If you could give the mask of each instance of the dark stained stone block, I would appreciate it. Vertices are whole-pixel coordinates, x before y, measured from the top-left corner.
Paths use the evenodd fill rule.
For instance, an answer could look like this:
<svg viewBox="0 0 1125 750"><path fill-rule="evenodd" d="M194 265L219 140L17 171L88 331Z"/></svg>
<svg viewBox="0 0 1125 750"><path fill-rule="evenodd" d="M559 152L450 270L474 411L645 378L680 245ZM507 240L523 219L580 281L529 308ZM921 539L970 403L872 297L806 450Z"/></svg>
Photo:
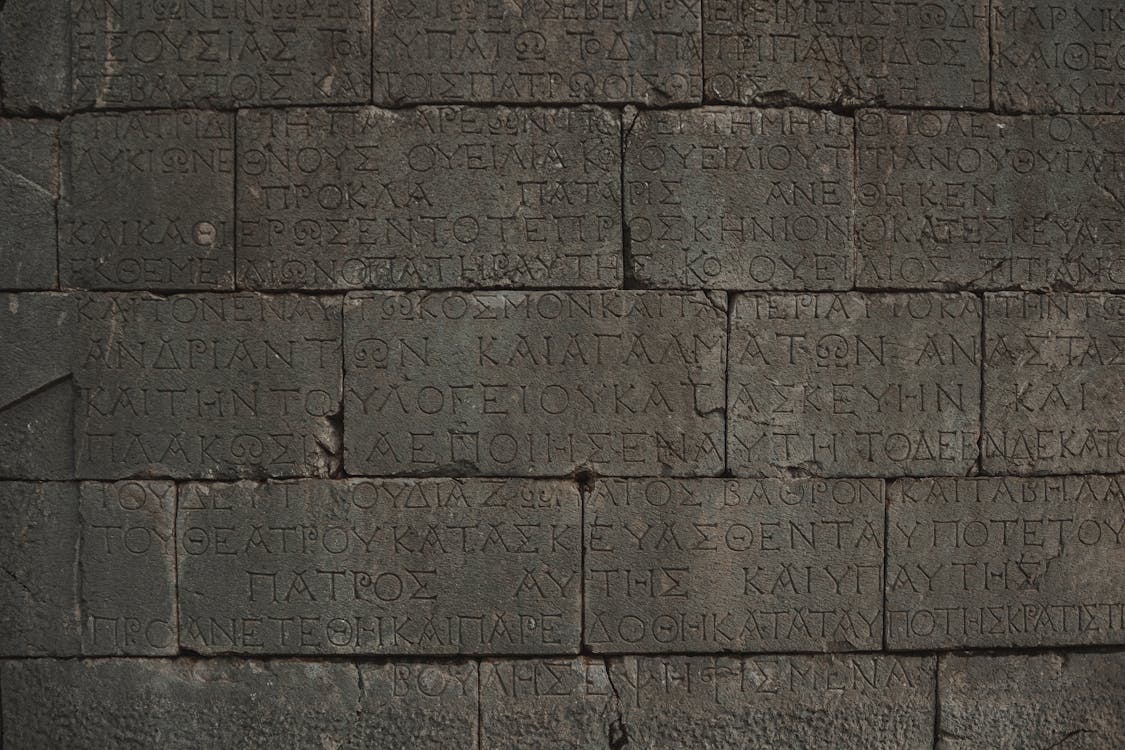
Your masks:
<svg viewBox="0 0 1125 750"><path fill-rule="evenodd" d="M830 113L799 109L769 110L710 107L687 110L626 112L625 173L626 220L629 230L630 275L643 285L678 288L777 289L845 289L851 287L853 252L852 234L853 132L851 121Z"/></svg>
<svg viewBox="0 0 1125 750"><path fill-rule="evenodd" d="M1125 248L1121 236L1122 197L1125 193L1125 117L1061 116L1012 117L965 112L863 110L856 115L856 221L858 284L865 287L1010 289L1055 286L1076 290L1119 289L1125 286Z"/></svg>
<svg viewBox="0 0 1125 750"><path fill-rule="evenodd" d="M738 475L763 476L802 473L823 476L965 475L974 465L978 455L981 313L978 299L971 294L761 294L736 295L731 326L728 390L728 467Z"/></svg>
<svg viewBox="0 0 1125 750"><path fill-rule="evenodd" d="M1069 476L1065 477L904 479L894 482L888 490L888 547L886 618L888 647L899 649L1081 645L1120 642L1125 635L1125 606L1118 600L1125 585L1125 571L1119 563L1125 519L1125 478L1118 476Z"/></svg>
<svg viewBox="0 0 1125 750"><path fill-rule="evenodd" d="M74 106L84 107L138 108L155 107L223 107L366 102L370 96L371 13L368 0L329 0L322 2L164 2L160 0L139 0L130 3L73 0L71 18L71 59Z"/></svg>
<svg viewBox="0 0 1125 750"><path fill-rule="evenodd" d="M175 536L176 486L171 482L147 481L126 481L113 484L82 482L79 499L82 537L80 559L83 654L90 655L172 655L178 651L177 630Z"/></svg>
<svg viewBox="0 0 1125 750"><path fill-rule="evenodd" d="M805 480L726 480L600 479L585 500L585 643L596 652L731 651L847 651L879 648L882 643L883 481L871 479Z"/></svg>
<svg viewBox="0 0 1125 750"><path fill-rule="evenodd" d="M283 483L187 484L181 490L178 522L181 643L196 652L422 654L575 653L580 637L581 542L580 499L574 483L521 480L350 480L342 481L309 480Z"/></svg>
<svg viewBox="0 0 1125 750"><path fill-rule="evenodd" d="M246 287L322 289L541 286L601 287L621 284L620 124L617 114L591 107L564 109L523 109L446 106L397 111L375 109L323 109L249 110L239 113L238 278Z"/></svg>
<svg viewBox="0 0 1125 750"><path fill-rule="evenodd" d="M59 230L60 274L64 288L176 290L191 289L228 289L233 287L234 151L233 115L198 111L83 114L65 120L62 127L63 178Z"/></svg>
<svg viewBox="0 0 1125 750"><path fill-rule="evenodd" d="M434 665L401 663L378 666L289 661L177 660L146 659L74 661L33 660L0 663L0 680L3 684L3 741L10 748L82 747L87 748L158 747L174 750L197 748L328 747L355 750L374 747L475 748L477 689L475 664Z"/></svg>
<svg viewBox="0 0 1125 750"><path fill-rule="evenodd" d="M988 0L938 0L928 3L899 0L884 2L759 2L755 0L713 0L704 3L704 95L710 101L758 104L791 97L812 104L834 105L877 104L960 108L989 106Z"/></svg>
<svg viewBox="0 0 1125 750"><path fill-rule="evenodd" d="M1125 13L1119 3L1065 2L1054 0L993 0L991 5L992 75L992 93L994 105L1001 110L1029 112L1125 112Z"/></svg>
<svg viewBox="0 0 1125 750"><path fill-rule="evenodd" d="M1125 295L1004 293L986 295L985 321L983 470L990 473L1113 473L1125 471L1125 433L1121 425L1121 405L1125 399L1125 374L1120 367L1125 359Z"/></svg>
<svg viewBox="0 0 1125 750"><path fill-rule="evenodd" d="M701 9L699 0L659 3L604 2L584 5L550 2L425 4L412 0L374 0L374 101L378 104L399 105L418 102L565 103L569 102L638 103L654 106L698 102L701 97Z"/></svg>
<svg viewBox="0 0 1125 750"><path fill-rule="evenodd" d="M0 119L0 213L4 218L4 231L0 236L0 288L17 290L30 289L54 289L57 285L57 245L56 204L59 188L58 171L58 125L48 120Z"/></svg>
<svg viewBox="0 0 1125 750"><path fill-rule="evenodd" d="M68 58L70 0L6 0L0 6L0 103L6 111L23 114L64 112L69 107L70 93Z"/></svg>
<svg viewBox="0 0 1125 750"><path fill-rule="evenodd" d="M106 479L140 477L215 478L317 476L332 474L339 465L340 438L338 427L341 381L341 298L305 295L199 294L162 297L137 294L84 294L79 304L80 341L75 354L79 404L76 419L76 457L80 477Z"/></svg>
<svg viewBox="0 0 1125 750"><path fill-rule="evenodd" d="M434 293L352 293L345 302L345 400L346 468L350 473L409 474L563 475L583 468L606 474L718 474L723 466L723 410L726 310L725 296L688 292L562 291L558 292Z"/></svg>
<svg viewBox="0 0 1125 750"><path fill-rule="evenodd" d="M1100 750L1120 746L1125 729L1125 651L1106 653L1058 653L982 656L941 656L939 667L939 747L943 750L974 750L978 748L1056 748L1068 750Z"/></svg>

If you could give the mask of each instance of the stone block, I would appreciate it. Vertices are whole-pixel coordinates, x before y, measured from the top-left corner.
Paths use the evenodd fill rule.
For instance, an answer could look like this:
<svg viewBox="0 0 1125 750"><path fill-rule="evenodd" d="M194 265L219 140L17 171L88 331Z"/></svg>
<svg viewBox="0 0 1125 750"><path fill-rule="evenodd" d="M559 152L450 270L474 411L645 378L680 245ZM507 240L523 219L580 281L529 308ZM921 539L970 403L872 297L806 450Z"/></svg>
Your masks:
<svg viewBox="0 0 1125 750"><path fill-rule="evenodd" d="M6 0L0 10L0 81L3 85L0 91L0 103L5 111L24 114L65 112L70 103L69 62L68 58L71 0Z"/></svg>
<svg viewBox="0 0 1125 750"><path fill-rule="evenodd" d="M54 289L58 284L56 206L59 189L58 128L56 123L46 120L0 119L0 212L4 216L5 230L0 240L0 288L15 290Z"/></svg>

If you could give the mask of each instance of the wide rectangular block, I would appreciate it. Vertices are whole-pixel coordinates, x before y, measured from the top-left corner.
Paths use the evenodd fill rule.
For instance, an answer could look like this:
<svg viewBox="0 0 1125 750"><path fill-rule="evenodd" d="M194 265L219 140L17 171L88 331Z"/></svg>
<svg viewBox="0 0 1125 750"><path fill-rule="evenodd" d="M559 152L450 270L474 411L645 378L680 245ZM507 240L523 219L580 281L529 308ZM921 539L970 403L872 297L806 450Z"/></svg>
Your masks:
<svg viewBox="0 0 1125 750"><path fill-rule="evenodd" d="M70 288L176 290L234 288L234 115L200 111L82 114L64 120L62 127L62 198L59 209L59 265L62 286Z"/></svg>
<svg viewBox="0 0 1125 750"><path fill-rule="evenodd" d="M0 289L54 289L57 285L57 240L56 207L59 190L58 124L47 120L0 119L0 215L4 216L4 232L0 239Z"/></svg>
<svg viewBox="0 0 1125 750"><path fill-rule="evenodd" d="M822 476L962 475L974 465L978 456L981 312L977 297L969 294L759 294L736 295L731 326L728 389L728 467L738 475L765 476L802 472Z"/></svg>
<svg viewBox="0 0 1125 750"><path fill-rule="evenodd" d="M629 229L629 275L645 286L688 288L828 290L851 288L853 267L852 190L853 178L853 134L851 121L831 113L799 109L765 110L707 107L688 110L626 112L625 173L626 222Z"/></svg>
<svg viewBox="0 0 1125 750"><path fill-rule="evenodd" d="M915 650L972 647L1024 647L1120 643L1125 636L1125 603L1121 602L1125 571L1119 563L1125 522L1125 476L1067 476L1034 478L970 478L906 479L893 482L888 491L886 599L887 644L890 648Z"/></svg>
<svg viewBox="0 0 1125 750"><path fill-rule="evenodd" d="M1125 471L1125 432L1121 427L1121 408L1125 391L1125 296L1113 294L1037 294L1006 293L985 295L984 428L982 465L986 472L1023 474L1114 473Z"/></svg>
<svg viewBox="0 0 1125 750"><path fill-rule="evenodd" d="M621 284L620 125L618 115L598 108L523 109L446 106L394 111L372 108L328 109L245 110L239 113L238 278L245 287L324 289L542 286L603 287Z"/></svg>
<svg viewBox="0 0 1125 750"><path fill-rule="evenodd" d="M11 661L0 663L4 745L10 748L80 747L87 748L158 747L180 750L204 747L365 747L476 748L477 676L475 664L390 663L382 665L287 661L237 661L225 659Z"/></svg>
<svg viewBox="0 0 1125 750"><path fill-rule="evenodd" d="M993 101L998 109L1024 112L1045 111L1125 113L1125 22L1120 5L1115 3L1061 2L1054 0L1002 0L991 5L991 76Z"/></svg>
<svg viewBox="0 0 1125 750"><path fill-rule="evenodd" d="M283 106L297 104L366 102L370 95L371 14L368 0L331 0L327 2L200 2L166 3L159 0L139 0L130 3L72 1L70 55L73 106L118 108Z"/></svg>
<svg viewBox="0 0 1125 750"><path fill-rule="evenodd" d="M856 199L857 283L862 287L1000 289L1058 287L1076 290L1119 289L1125 284L1125 245L1121 237L1121 204L1118 197L1125 191L1125 117L1063 116L1012 117L973 112L864 110L856 114Z"/></svg>
<svg viewBox="0 0 1125 750"><path fill-rule="evenodd" d="M799 480L728 480L600 479L585 500L585 644L597 652L728 651L840 651L877 649L882 645L883 482L876 479Z"/></svg>
<svg viewBox="0 0 1125 750"><path fill-rule="evenodd" d="M84 294L79 304L80 341L75 356L79 404L76 419L77 471L82 478L112 479L139 476L202 478L277 477L331 474L339 464L340 440L338 425L341 389L341 299L307 295L189 294L164 297L136 294Z"/></svg>
<svg viewBox="0 0 1125 750"><path fill-rule="evenodd" d="M375 0L374 9L373 91L375 103L400 106L414 102L565 103L569 102L640 103L652 106L699 102L702 90L700 0L660 4L612 3L584 6L549 3L489 3L420 5L412 0Z"/></svg>
<svg viewBox="0 0 1125 750"><path fill-rule="evenodd" d="M954 750L974 750L981 747L1058 748L1090 750L1119 747L1125 734L1125 651L1106 653L1054 653L1001 656L941 656L939 668L940 713L937 737L941 746Z"/></svg>
<svg viewBox="0 0 1125 750"><path fill-rule="evenodd" d="M283 483L187 484L181 491L179 522L180 644L197 652L372 654L576 653L580 642L581 512L578 488L571 482L516 480L349 480L343 481L309 480Z"/></svg>
<svg viewBox="0 0 1125 750"><path fill-rule="evenodd" d="M422 474L563 475L587 468L601 474L654 474L707 475L722 472L726 297L698 292L550 291L481 293L439 292L350 294L345 301L345 411L346 469L353 474Z"/></svg>
<svg viewBox="0 0 1125 750"><path fill-rule="evenodd" d="M989 107L989 0L940 0L922 5L908 0L881 2L808 2L763 3L750 0L715 0L704 3L704 94L708 101L760 104L791 97L812 104L847 106L868 103L926 107Z"/></svg>

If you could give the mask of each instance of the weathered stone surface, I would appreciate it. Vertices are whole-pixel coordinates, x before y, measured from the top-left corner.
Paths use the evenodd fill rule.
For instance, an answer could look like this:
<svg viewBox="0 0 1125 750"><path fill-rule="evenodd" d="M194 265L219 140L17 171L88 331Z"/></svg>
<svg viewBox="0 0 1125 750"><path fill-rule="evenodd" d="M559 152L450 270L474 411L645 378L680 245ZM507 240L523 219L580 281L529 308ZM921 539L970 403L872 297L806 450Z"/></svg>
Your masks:
<svg viewBox="0 0 1125 750"><path fill-rule="evenodd" d="M935 663L933 657L900 657L881 655L838 655L792 656L781 655L741 657L628 657L610 662L610 677L621 699L622 727L629 741L625 747L650 749L699 747L716 748L863 748L929 750L933 740Z"/></svg>
<svg viewBox="0 0 1125 750"><path fill-rule="evenodd" d="M1125 520L1125 476L1070 476L1034 478L945 478L895 481L888 490L886 601L887 645L899 649L1028 646L1119 643L1125 635L1125 604L1121 599L1125 577L1120 561Z"/></svg>
<svg viewBox="0 0 1125 750"><path fill-rule="evenodd" d="M57 286L57 247L56 202L58 194L58 126L53 121L0 119L0 213L4 218L4 231L0 237L0 289L51 289Z"/></svg>
<svg viewBox="0 0 1125 750"><path fill-rule="evenodd" d="M72 358L77 320L76 302L70 295L44 293L0 294L0 478L67 479L75 476L73 437L75 394L72 377Z"/></svg>
<svg viewBox="0 0 1125 750"><path fill-rule="evenodd" d="M1065 748L1069 750L1098 750L1119 746L1125 731L1125 651L1109 653L1051 653L1035 655L987 656L942 656L939 667L939 748L946 750L967 750L985 747L1038 748Z"/></svg>
<svg viewBox="0 0 1125 750"><path fill-rule="evenodd" d="M6 0L0 7L0 103L6 111L25 114L42 112L57 113L65 111L69 104L69 71L67 55L69 39L69 20L70 0Z"/></svg>
<svg viewBox="0 0 1125 750"><path fill-rule="evenodd" d="M894 105L949 107L987 107L989 103L988 0L942 0L921 4L906 0L885 2L758 2L754 0L716 0L704 3L704 93L708 100L752 104L790 96L809 103L846 105L875 103Z"/></svg>
<svg viewBox="0 0 1125 750"><path fill-rule="evenodd" d="M728 480L600 479L585 501L585 643L597 652L728 651L840 651L876 649L882 645L883 489L882 480Z"/></svg>
<svg viewBox="0 0 1125 750"><path fill-rule="evenodd" d="M196 652L437 654L572 653L578 650L580 634L581 543L580 498L574 483L509 480L351 480L341 481L309 480L283 483L187 484L181 491L178 529L181 627L181 643Z"/></svg>
<svg viewBox="0 0 1125 750"><path fill-rule="evenodd" d="M434 293L352 293L345 302L345 466L351 474L428 474L561 475L584 469L606 474L718 474L723 466L723 411L726 298L691 292L562 291L558 292Z"/></svg>
<svg viewBox="0 0 1125 750"><path fill-rule="evenodd" d="M171 482L145 481L126 481L113 484L82 482L79 499L82 537L79 564L81 576L82 650L87 655L172 655L178 650L176 601L175 538L176 486Z"/></svg>
<svg viewBox="0 0 1125 750"><path fill-rule="evenodd" d="M799 472L842 476L963 475L972 468L978 456L981 312L977 297L969 294L849 294L743 294L735 297L731 331L728 389L728 467L739 475L785 475Z"/></svg>
<svg viewBox="0 0 1125 750"><path fill-rule="evenodd" d="M60 276L64 288L175 290L233 288L234 151L233 115L200 111L83 114L65 120L62 127L63 188L59 211Z"/></svg>
<svg viewBox="0 0 1125 750"><path fill-rule="evenodd" d="M56 483L0 482L0 656L77 655L80 649L80 623L78 603L78 580L76 564L80 531L77 483ZM5 699L13 684L3 684Z"/></svg>
<svg viewBox="0 0 1125 750"><path fill-rule="evenodd" d="M483 108L448 106L396 111L367 108L353 110L325 109L247 110L239 113L239 281L247 287L332 289L536 286L619 286L621 279L620 126L617 114L596 108L550 109Z"/></svg>
<svg viewBox="0 0 1125 750"><path fill-rule="evenodd" d="M368 0L331 0L327 2L162 2L158 0L142 0L132 3L73 2L71 54L74 105L86 107L221 107L366 102L370 95L371 15Z"/></svg>
<svg viewBox="0 0 1125 750"><path fill-rule="evenodd" d="M277 477L332 474L339 466L340 439L338 427L341 391L341 298L304 295L198 294L161 297L136 294L84 294L79 304L80 341L75 354L79 404L76 419L76 462L82 478L116 479L134 476L196 478Z"/></svg>
<svg viewBox="0 0 1125 750"><path fill-rule="evenodd" d="M1125 112L1125 23L1122 19L1120 6L1113 3L1061 2L1054 0L994 0L991 6L992 74L992 94L995 107L1012 111Z"/></svg>
<svg viewBox="0 0 1125 750"><path fill-rule="evenodd" d="M569 102L642 103L654 106L700 101L702 87L700 0L658 4L608 2L583 6L548 2L447 4L424 6L410 0L375 0L374 7L375 44L373 85L375 103L399 105L415 102L565 103Z"/></svg>
<svg viewBox="0 0 1125 750"><path fill-rule="evenodd" d="M685 110L626 112L625 173L626 222L629 228L630 275L644 285L679 288L828 290L852 287L853 128L850 121L831 113L792 108L781 110L747 110L720 106Z"/></svg>
<svg viewBox="0 0 1125 750"><path fill-rule="evenodd" d="M74 747L78 748L159 747L177 750L204 747L328 747L354 749L375 747L475 748L477 689L475 664L389 664L378 666L286 661L179 660L149 660L37 661L0 662L0 681L3 685L3 738L6 748Z"/></svg>
<svg viewBox="0 0 1125 750"><path fill-rule="evenodd" d="M858 283L862 287L1011 289L1058 285L1068 289L1118 289L1125 285L1125 245L1121 237L1121 197L1125 192L1125 117L1061 116L1008 117L981 113L959 112L864 110L856 115L856 220Z"/></svg>
<svg viewBox="0 0 1125 750"><path fill-rule="evenodd" d="M991 473L1113 473L1125 471L1125 432L1121 427L1121 405L1125 400L1125 372L1121 371L1125 338L1125 295L1097 294L1035 294L1006 293L986 295L984 379L983 469Z"/></svg>

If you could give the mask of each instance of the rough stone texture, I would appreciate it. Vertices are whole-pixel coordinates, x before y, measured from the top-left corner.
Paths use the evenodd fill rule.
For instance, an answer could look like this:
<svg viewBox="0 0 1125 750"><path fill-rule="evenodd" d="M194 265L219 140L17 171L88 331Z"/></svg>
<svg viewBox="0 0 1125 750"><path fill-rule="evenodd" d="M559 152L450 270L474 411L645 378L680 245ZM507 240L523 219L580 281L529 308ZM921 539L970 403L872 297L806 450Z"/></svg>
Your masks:
<svg viewBox="0 0 1125 750"><path fill-rule="evenodd" d="M440 654L577 653L580 638L581 532L579 492L573 483L508 480L351 480L341 481L309 480L288 483L186 484L181 491L179 525L181 643L195 652Z"/></svg>
<svg viewBox="0 0 1125 750"><path fill-rule="evenodd" d="M966 474L975 464L978 452L981 314L978 298L968 294L743 294L735 297L731 328L728 388L728 467L737 474L754 476L805 473L814 475L881 476Z"/></svg>
<svg viewBox="0 0 1125 750"><path fill-rule="evenodd" d="M248 110L239 113L238 274L241 285L256 288L303 288L322 289L540 286L601 287L621 284L620 124L617 114L596 108L546 109L426 107L398 112L369 108L353 110L325 109Z"/></svg>
<svg viewBox="0 0 1125 750"><path fill-rule="evenodd" d="M986 295L984 377L983 469L990 473L1112 473L1125 471L1125 432L1121 428L1121 405L1125 396L1125 374L1121 370L1125 340L1125 296L1104 294L1007 294Z"/></svg>
<svg viewBox="0 0 1125 750"><path fill-rule="evenodd" d="M147 476L200 478L277 477L330 474L339 467L340 439L338 430L341 390L341 298L305 295L197 294L162 297L138 294L84 294L79 304L81 338L75 353L79 403L76 421L76 461L80 477L108 479Z"/></svg>
<svg viewBox="0 0 1125 750"><path fill-rule="evenodd" d="M73 416L76 402L72 373L72 362L77 314L75 299L69 295L44 293L0 294L0 478L65 479L74 477Z"/></svg>
<svg viewBox="0 0 1125 750"><path fill-rule="evenodd" d="M72 483L0 482L0 656L77 655L80 649L80 622L78 602L78 579L76 566L80 529L77 485ZM3 683L5 698L15 683Z"/></svg>
<svg viewBox="0 0 1125 750"><path fill-rule="evenodd" d="M58 193L58 128L55 123L45 120L0 119L0 215L4 216L4 231L0 236L0 266L3 270L0 287L13 290L50 289L57 287L57 257L56 204Z"/></svg>
<svg viewBox="0 0 1125 750"><path fill-rule="evenodd" d="M1125 247L1121 235L1121 217L1125 195L1125 117L1059 116L1008 117L982 113L863 110L856 115L856 201L857 283L862 287L1007 289L1012 288L1119 289L1125 286Z"/></svg>
<svg viewBox="0 0 1125 750"><path fill-rule="evenodd" d="M81 578L82 650L85 655L171 655L178 652L175 556L176 486L171 482L148 482L126 481L113 484L82 482L79 499L82 535L79 560Z"/></svg>
<svg viewBox="0 0 1125 750"><path fill-rule="evenodd" d="M929 3L895 0L888 2L756 2L752 0L712 0L704 4L704 94L707 100L754 104L792 97L805 102L827 105L877 104L944 107L988 107L989 100L988 0L939 0Z"/></svg>
<svg viewBox="0 0 1125 750"><path fill-rule="evenodd" d="M585 506L585 643L596 652L727 651L842 651L878 649L882 643L883 491L882 480L724 480L599 479Z"/></svg>
<svg viewBox="0 0 1125 750"><path fill-rule="evenodd" d="M625 657L610 664L610 676L620 698L622 730L629 740L623 747L652 749L701 747L730 749L750 747L923 749L933 747L935 661L933 657L898 657L882 655L846 655L737 657Z"/></svg>
<svg viewBox="0 0 1125 750"><path fill-rule="evenodd" d="M1120 564L1125 513L1125 476L906 479L894 482L888 489L886 639L892 649L1066 645L1118 643L1125 639L1125 605L1119 599L1125 584L1125 571Z"/></svg>
<svg viewBox="0 0 1125 750"><path fill-rule="evenodd" d="M68 21L70 0L5 0L0 5L0 103L5 111L24 114L35 113L58 113L66 110L70 101L68 60L69 26Z"/></svg>
<svg viewBox="0 0 1125 750"><path fill-rule="evenodd" d="M1119 746L1125 730L1125 651L1106 653L1049 653L1036 655L942 656L939 667L939 747L943 750L967 750L985 747L1058 748L1068 750L1100 750Z"/></svg>
<svg viewBox="0 0 1125 750"><path fill-rule="evenodd" d="M65 120L62 127L63 190L59 210L60 275L64 288L177 290L188 289L229 289L233 286L234 150L233 116L208 111L83 114Z"/></svg>
<svg viewBox="0 0 1125 750"><path fill-rule="evenodd" d="M1125 24L1120 5L1114 3L1060 2L1053 0L993 0L991 24L992 56L992 95L994 104L998 109L1020 111L1105 112L1125 113Z"/></svg>
<svg viewBox="0 0 1125 750"><path fill-rule="evenodd" d="M374 103L400 105L417 102L565 103L569 102L638 103L654 106L698 102L702 93L700 0L671 3L601 3L584 5L552 2L419 4L413 0L374 0L374 25L379 42L374 46Z"/></svg>
<svg viewBox="0 0 1125 750"><path fill-rule="evenodd" d="M547 292L351 293L345 302L345 468L352 474L413 474L562 475L586 468L604 474L718 474L723 468L723 379L726 314L726 298L691 292L565 291Z"/></svg>
<svg viewBox="0 0 1125 750"><path fill-rule="evenodd" d="M0 680L7 689L3 693L3 741L7 748L81 747L86 748L150 747L181 749L205 747L271 748L276 747L328 747L355 750L372 747L475 748L477 688L475 664L432 665L400 663L378 666L281 661L177 660L52 661L47 660L0 662Z"/></svg>
<svg viewBox="0 0 1125 750"><path fill-rule="evenodd" d="M853 139L851 122L832 113L799 109L769 110L710 107L686 110L626 112L625 195L631 277L645 285L679 288L763 289L850 289L853 272L852 222Z"/></svg>
<svg viewBox="0 0 1125 750"><path fill-rule="evenodd" d="M368 101L370 94L371 25L369 0L330 0L326 2L165 2L146 0L130 3L97 3L73 0L71 50L73 100L76 106L123 108L182 106L234 108L240 106L350 103Z"/></svg>

